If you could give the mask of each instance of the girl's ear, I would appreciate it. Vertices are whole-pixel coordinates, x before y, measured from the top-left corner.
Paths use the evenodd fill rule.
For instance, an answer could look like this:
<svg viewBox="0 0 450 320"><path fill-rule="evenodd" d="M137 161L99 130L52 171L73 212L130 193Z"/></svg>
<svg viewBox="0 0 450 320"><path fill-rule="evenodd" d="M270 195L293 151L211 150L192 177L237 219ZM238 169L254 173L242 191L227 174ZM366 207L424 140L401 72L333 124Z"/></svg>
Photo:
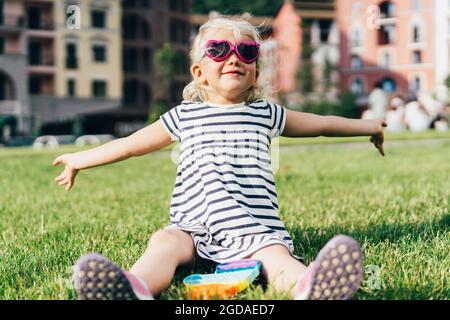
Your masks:
<svg viewBox="0 0 450 320"><path fill-rule="evenodd" d="M199 63L196 63L191 66L191 73L194 79L203 84L205 84L206 80L201 69L201 67Z"/></svg>

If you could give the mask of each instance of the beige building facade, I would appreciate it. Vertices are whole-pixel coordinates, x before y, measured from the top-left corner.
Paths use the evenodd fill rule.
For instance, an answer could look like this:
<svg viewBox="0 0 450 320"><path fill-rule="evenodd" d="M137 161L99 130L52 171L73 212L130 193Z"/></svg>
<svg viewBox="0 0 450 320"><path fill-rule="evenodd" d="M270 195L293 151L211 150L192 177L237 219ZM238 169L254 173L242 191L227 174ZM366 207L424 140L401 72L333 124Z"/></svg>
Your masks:
<svg viewBox="0 0 450 320"><path fill-rule="evenodd" d="M94 98L96 97L114 99L120 99L122 94L122 65L121 10L120 2L115 0L88 0L68 1L64 0L56 2L54 13L56 25L55 49L56 53L56 95L60 97Z"/></svg>

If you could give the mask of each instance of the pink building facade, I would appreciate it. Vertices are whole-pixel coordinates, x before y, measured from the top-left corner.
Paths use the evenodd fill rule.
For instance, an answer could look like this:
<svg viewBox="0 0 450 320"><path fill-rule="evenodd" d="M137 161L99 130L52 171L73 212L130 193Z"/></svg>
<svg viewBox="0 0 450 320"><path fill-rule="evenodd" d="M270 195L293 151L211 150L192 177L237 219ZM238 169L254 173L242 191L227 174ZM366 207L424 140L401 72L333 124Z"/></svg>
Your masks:
<svg viewBox="0 0 450 320"><path fill-rule="evenodd" d="M380 84L385 91L389 93L413 94L423 91L433 93L436 83L436 78L435 74L437 66L435 59L435 29L434 16L435 8L433 0L393 0L389 1L369 0L336 0L336 19L340 32L340 61L341 91L351 91L357 95L360 103L364 103L365 98L376 85Z"/></svg>

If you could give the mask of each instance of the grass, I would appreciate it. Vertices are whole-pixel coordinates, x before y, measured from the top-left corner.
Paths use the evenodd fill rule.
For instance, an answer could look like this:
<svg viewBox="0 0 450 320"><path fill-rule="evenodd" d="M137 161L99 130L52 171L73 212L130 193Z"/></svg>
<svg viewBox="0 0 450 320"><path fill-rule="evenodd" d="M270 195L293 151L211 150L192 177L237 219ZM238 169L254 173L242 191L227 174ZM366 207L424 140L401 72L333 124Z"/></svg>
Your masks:
<svg viewBox="0 0 450 320"><path fill-rule="evenodd" d="M351 235L362 244L365 255L366 278L355 299L450 299L450 232L449 203L450 199L450 143L446 140L438 145L402 146L390 149L387 157L383 158L370 146L350 150L343 148L321 148L303 152L288 150L282 153L280 167L276 177L281 216L294 240L296 251L309 264L328 239L339 233ZM125 268L129 268L144 250L151 234L169 222L168 210L176 169L167 152L160 152L107 166L94 168L80 173L73 189L69 193L52 181L62 169L50 166L52 161L60 153L75 151L74 147L64 147L57 151L36 152L28 148L0 150L0 231L2 244L0 248L0 299L77 299L71 280L71 267L81 254L94 251L102 253ZM211 263L202 262L179 269L171 287L161 295L161 299L183 299L182 279L189 274L211 272L215 265ZM260 280L238 296L237 299L282 299L287 297L275 291ZM309 143L300 138L299 143Z"/></svg>

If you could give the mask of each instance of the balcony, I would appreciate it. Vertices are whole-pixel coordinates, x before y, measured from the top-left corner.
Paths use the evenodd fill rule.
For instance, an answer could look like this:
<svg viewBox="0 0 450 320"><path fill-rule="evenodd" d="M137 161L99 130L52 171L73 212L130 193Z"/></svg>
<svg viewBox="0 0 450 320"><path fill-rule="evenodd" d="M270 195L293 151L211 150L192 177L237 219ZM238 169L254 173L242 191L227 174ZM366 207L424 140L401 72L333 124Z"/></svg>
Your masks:
<svg viewBox="0 0 450 320"><path fill-rule="evenodd" d="M6 16L2 18L0 18L0 29L2 32L17 33L21 32L23 30L25 23L24 17L18 16L20 17L14 16Z"/></svg>
<svg viewBox="0 0 450 320"><path fill-rule="evenodd" d="M51 20L42 20L38 21L34 20L30 21L30 19L26 25L27 31L27 33L29 37L40 38L53 38L55 34L55 25L53 21Z"/></svg>
<svg viewBox="0 0 450 320"><path fill-rule="evenodd" d="M50 56L39 57L39 55L35 56L30 55L28 61L28 69L30 73L37 74L53 74L55 71L54 60L53 56L48 55Z"/></svg>

